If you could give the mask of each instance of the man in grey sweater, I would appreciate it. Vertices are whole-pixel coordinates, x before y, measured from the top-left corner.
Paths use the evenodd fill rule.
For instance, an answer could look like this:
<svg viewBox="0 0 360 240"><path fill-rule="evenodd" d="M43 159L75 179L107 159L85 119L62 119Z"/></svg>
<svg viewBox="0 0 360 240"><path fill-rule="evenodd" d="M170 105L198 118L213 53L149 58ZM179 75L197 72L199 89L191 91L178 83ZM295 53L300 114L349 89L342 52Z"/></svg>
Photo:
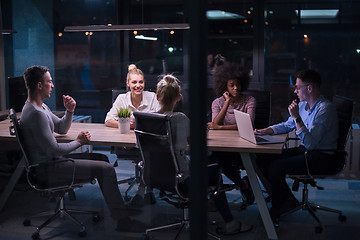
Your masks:
<svg viewBox="0 0 360 240"><path fill-rule="evenodd" d="M142 225L128 217L131 213L126 207L118 187L116 173L113 167L105 155L105 160L89 158L90 159L73 159L75 162L67 161L55 161L62 159L68 159L73 156L67 154L90 141L91 136L88 131L81 131L75 140L68 143L58 143L52 133L66 134L71 125L73 114L76 106L76 102L72 97L63 95L64 108L66 108L65 115L61 118L55 116L43 101L49 97L54 87L50 73L48 68L43 66L32 66L25 70L24 75L25 84L28 91L28 97L22 110L20 121L20 126L24 134L25 147L28 151L30 164L39 163L48 163L43 167L38 169L37 173L37 177L44 181L55 183L67 181L73 177L73 169L75 163L75 182L79 182L96 178L98 182L112 217L117 221L117 231L144 231Z"/></svg>

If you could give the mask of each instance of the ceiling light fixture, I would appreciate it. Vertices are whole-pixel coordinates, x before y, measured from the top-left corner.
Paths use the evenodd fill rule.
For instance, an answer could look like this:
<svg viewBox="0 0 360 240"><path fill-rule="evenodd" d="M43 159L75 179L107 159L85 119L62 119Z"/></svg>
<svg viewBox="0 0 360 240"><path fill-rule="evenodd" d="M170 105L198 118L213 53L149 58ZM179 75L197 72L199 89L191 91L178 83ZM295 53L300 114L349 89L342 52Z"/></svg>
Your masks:
<svg viewBox="0 0 360 240"><path fill-rule="evenodd" d="M0 34L6 35L9 34L17 33L17 31L12 29L0 29Z"/></svg>
<svg viewBox="0 0 360 240"><path fill-rule="evenodd" d="M168 29L177 30L186 30L190 29L190 25L187 23L180 23L158 24L144 24L144 2L145 1L141 0L141 24L119 25L111 25L113 24L109 23L106 25L99 25L77 26L67 26L64 28L64 32L80 32L93 31L91 32L100 31L128 31L151 30L157 31L158 30L170 30Z"/></svg>
<svg viewBox="0 0 360 240"><path fill-rule="evenodd" d="M233 13L219 10L209 10L206 12L207 18L207 19L212 20L217 20L234 19L241 19L245 18L245 17L238 14Z"/></svg>
<svg viewBox="0 0 360 240"><path fill-rule="evenodd" d="M336 18L339 12L339 9L321 9L317 10L311 9L313 10L300 10L300 18L305 19L324 18ZM299 15L299 11L297 10L295 10L295 12L297 16Z"/></svg>
<svg viewBox="0 0 360 240"><path fill-rule="evenodd" d="M145 40L149 40L156 41L157 39L157 37L149 37L142 35L137 35L136 34L135 39Z"/></svg>
<svg viewBox="0 0 360 240"><path fill-rule="evenodd" d="M78 26L67 26L64 28L64 32L83 32L90 31L94 32L99 31L121 31L132 30L130 31L139 30L166 30L171 29L186 30L190 29L190 25L186 23L181 23L177 24L151 24L119 25L100 25Z"/></svg>

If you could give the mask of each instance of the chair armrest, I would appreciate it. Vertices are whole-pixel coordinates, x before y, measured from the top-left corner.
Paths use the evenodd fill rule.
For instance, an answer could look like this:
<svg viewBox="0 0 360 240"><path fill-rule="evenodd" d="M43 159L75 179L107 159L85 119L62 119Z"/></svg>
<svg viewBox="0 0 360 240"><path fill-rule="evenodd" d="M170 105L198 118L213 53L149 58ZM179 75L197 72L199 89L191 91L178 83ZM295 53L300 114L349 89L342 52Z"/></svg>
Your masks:
<svg viewBox="0 0 360 240"><path fill-rule="evenodd" d="M74 186L75 174L75 161L72 159L62 159L58 160L54 160L53 162L47 162L35 164L28 166L26 170L27 172L27 178L29 183L35 190L42 191L47 191L52 190L50 191L62 190L65 188L71 188ZM61 163L63 162L70 162L73 164L72 169L72 176L70 180L69 178L69 183L63 183L53 187L50 186L41 188L39 184L35 184L31 178L31 175L36 168L44 166L45 168L49 165L55 163Z"/></svg>
<svg viewBox="0 0 360 240"><path fill-rule="evenodd" d="M320 152L332 154L340 153L341 154L347 154L347 152L343 150L331 149L310 149L312 150L307 150L306 153L316 152Z"/></svg>
<svg viewBox="0 0 360 240"><path fill-rule="evenodd" d="M300 138L296 137L287 137L285 140L284 144L284 148L287 149L288 147L288 143L291 141L300 141Z"/></svg>
<svg viewBox="0 0 360 240"><path fill-rule="evenodd" d="M286 142L292 140L299 140L301 139L297 137L293 138L289 137L290 138L286 138L285 142L286 140Z"/></svg>
<svg viewBox="0 0 360 240"><path fill-rule="evenodd" d="M217 163L210 163L212 164L207 164L208 171L210 172L210 170L213 171L215 172L216 170L216 179L211 179L209 176L208 192L211 195L217 195L220 190L220 188L222 180L221 176L222 170L219 164ZM213 180L211 183L210 179ZM213 170L210 169L215 169Z"/></svg>
<svg viewBox="0 0 360 240"><path fill-rule="evenodd" d="M212 164L207 164L207 168L213 167L217 167L221 168L219 164L217 163L210 163Z"/></svg>
<svg viewBox="0 0 360 240"><path fill-rule="evenodd" d="M140 169L143 169L144 168L144 164L142 159L141 162L140 160L137 164Z"/></svg>
<svg viewBox="0 0 360 240"><path fill-rule="evenodd" d="M312 175L310 172L310 171L307 159L308 158L308 154L311 153L317 152L324 153L329 155L329 158L341 158L342 161L339 161L339 166L336 167L339 169L335 169L334 172L340 171L343 167L345 163L345 158L347 154L347 152L342 150L332 149L313 149L305 151L304 156L305 154L305 159L307 170L308 176L312 177Z"/></svg>

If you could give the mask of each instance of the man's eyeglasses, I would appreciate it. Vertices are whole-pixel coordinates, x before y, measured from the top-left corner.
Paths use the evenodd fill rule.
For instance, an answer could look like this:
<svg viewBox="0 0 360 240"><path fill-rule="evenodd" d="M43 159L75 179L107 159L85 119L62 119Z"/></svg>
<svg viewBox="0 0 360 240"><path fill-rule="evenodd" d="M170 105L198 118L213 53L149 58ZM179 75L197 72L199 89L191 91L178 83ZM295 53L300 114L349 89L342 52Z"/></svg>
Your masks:
<svg viewBox="0 0 360 240"><path fill-rule="evenodd" d="M290 86L295 90L300 90L301 88L309 86L309 84L305 84L307 85L296 85Z"/></svg>

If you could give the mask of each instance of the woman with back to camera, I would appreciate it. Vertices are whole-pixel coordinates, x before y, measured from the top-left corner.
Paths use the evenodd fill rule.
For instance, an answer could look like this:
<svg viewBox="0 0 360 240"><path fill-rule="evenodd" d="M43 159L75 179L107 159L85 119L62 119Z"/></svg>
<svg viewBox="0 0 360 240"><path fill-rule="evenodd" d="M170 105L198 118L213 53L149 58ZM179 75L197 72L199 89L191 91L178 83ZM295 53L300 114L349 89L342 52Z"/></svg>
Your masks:
<svg viewBox="0 0 360 240"><path fill-rule="evenodd" d="M226 62L222 65L217 67L214 73L214 89L220 97L215 99L212 104L212 122L208 122L208 127L212 129L231 130L237 130L236 120L235 119L234 110L238 110L249 114L253 124L255 119L255 115L256 101L254 97L242 94L248 88L250 79L248 72L243 69L239 63ZM247 177L242 180L238 171L233 165L242 165L240 154L233 152L212 152L211 161L216 161L222 166L224 174L240 188L243 196L246 203L250 204L255 200L251 190Z"/></svg>
<svg viewBox="0 0 360 240"><path fill-rule="evenodd" d="M129 108L132 112L136 111L149 112L154 112L158 111L160 107L158 102L156 98L156 94L148 91L144 91L145 85L144 75L142 71L135 66L137 65L131 64L128 68L127 81L126 79L127 88L131 90L124 94L119 94L114 102L112 107L106 116L105 121L105 126L118 128L118 118L117 113L120 108ZM138 190L135 195L132 199L130 204L136 207L142 207L144 204L144 198L146 199L145 201L153 204L156 201L151 189L147 189L147 193L144 195L145 190L145 186L141 181L139 185ZM130 127L132 129L134 129L135 125L133 114L131 114ZM136 150L137 154L138 152L137 148Z"/></svg>
<svg viewBox="0 0 360 240"><path fill-rule="evenodd" d="M161 107L158 113L164 114L170 117L170 121L172 132L173 141L175 146L175 153L179 166L179 170L184 174L183 181L179 184L186 190L189 183L189 170L190 160L185 154L185 152L190 134L190 120L183 112L173 112L175 106L181 99L181 89L177 78L172 75L166 75L157 83L157 91L156 95ZM235 234L248 231L252 229L252 226L233 219L232 213L230 211L225 192L221 192L214 196L213 197L214 201L225 223L223 230L224 234ZM209 176L214 178L209 180L209 182L217 182L217 177L215 173L210 173Z"/></svg>

